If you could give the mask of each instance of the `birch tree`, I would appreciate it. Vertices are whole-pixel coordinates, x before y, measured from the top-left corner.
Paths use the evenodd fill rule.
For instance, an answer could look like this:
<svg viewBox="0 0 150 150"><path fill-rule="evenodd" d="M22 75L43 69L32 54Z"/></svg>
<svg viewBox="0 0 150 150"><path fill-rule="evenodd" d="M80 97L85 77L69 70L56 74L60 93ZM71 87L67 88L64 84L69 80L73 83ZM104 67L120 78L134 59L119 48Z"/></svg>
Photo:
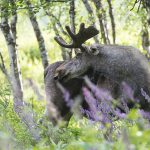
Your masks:
<svg viewBox="0 0 150 150"><path fill-rule="evenodd" d="M48 10L45 11L47 16L48 16L50 20L50 25L51 23L56 36L60 36L60 32L61 33L66 36L67 36L67 33L64 29L62 24L60 20L60 18L58 18L53 14L47 11ZM63 60L69 60L70 59L70 55L67 53L69 53L68 50L63 47L60 46L61 52L61 53Z"/></svg>
<svg viewBox="0 0 150 150"><path fill-rule="evenodd" d="M115 44L116 40L116 35L115 26L115 22L113 12L113 8L111 0L107 0L109 7L109 14L111 22L112 32L113 44Z"/></svg>
<svg viewBox="0 0 150 150"><path fill-rule="evenodd" d="M97 15L99 22L101 34L101 38L102 38L104 44L109 44L110 42L108 37L108 33L106 32L108 32L105 24L106 23L106 19L105 21L106 17L105 19L104 9L103 9L101 0L92 0L94 4L96 9Z"/></svg>
<svg viewBox="0 0 150 150"><path fill-rule="evenodd" d="M43 66L44 70L48 65L49 64L48 59L47 52L45 44L44 38L41 32L39 25L37 21L37 19L33 10L33 7L30 1L31 0L25 0L25 2L28 7L29 17L33 28L38 42L40 52Z"/></svg>
<svg viewBox="0 0 150 150"><path fill-rule="evenodd" d="M18 57L18 53L16 41L17 36L16 24L17 26L17 9L15 4L15 0L8 1L8 3L12 6L12 10L11 13L8 11L8 7L1 5L0 8L1 16L1 20L0 27L3 34L4 35L7 46L9 56L10 64L10 70L8 71L5 66L5 64L2 53L0 53L0 60L1 58L0 68L8 80L11 86L12 93L13 97L13 104L14 110L18 116L19 116L23 123L24 123L31 134L34 140L38 141L40 138L39 131L35 122L32 115L33 112L27 107L24 101L22 79ZM9 23L9 14L11 14L11 18L10 25Z"/></svg>
<svg viewBox="0 0 150 150"><path fill-rule="evenodd" d="M71 0L70 3L70 11L69 9L70 23L71 29L73 33L76 33L75 21L75 17L76 13L75 12L75 0ZM72 54L73 50L72 49L69 51L69 55L70 59L72 58ZM76 51L75 52L76 54Z"/></svg>
<svg viewBox="0 0 150 150"><path fill-rule="evenodd" d="M96 27L95 20L97 19L94 17L94 13L92 8L88 0L82 0L83 3L89 15L89 19L92 23L94 27ZM94 39L96 43L99 43L98 36L94 36Z"/></svg>

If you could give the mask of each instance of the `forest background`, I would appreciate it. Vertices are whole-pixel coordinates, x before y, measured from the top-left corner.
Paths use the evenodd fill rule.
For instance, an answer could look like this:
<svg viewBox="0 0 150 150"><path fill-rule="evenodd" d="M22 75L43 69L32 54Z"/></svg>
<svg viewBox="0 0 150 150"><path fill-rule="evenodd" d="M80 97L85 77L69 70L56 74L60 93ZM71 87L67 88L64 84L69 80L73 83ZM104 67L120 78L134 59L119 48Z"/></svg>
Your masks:
<svg viewBox="0 0 150 150"><path fill-rule="evenodd" d="M0 82L1 86L0 91L0 149L7 149L78 149L142 149L150 147L150 140L148 139L150 130L145 128L140 124L129 125L126 121L116 122L117 128L112 134L112 140L110 141L106 139L103 132L98 132L97 125L91 125L85 118L81 120L74 117L71 118L68 127L53 127L49 121L45 121L42 125L38 122L44 116L46 102L45 101L45 96L43 76L44 70L48 64L61 60L71 59L74 55L71 51L61 47L55 42L54 38L56 35L60 35L69 41L68 37L65 30L65 25L71 26L72 31L77 32L80 24L84 22L86 26L95 25L100 32L100 34L91 40L88 41L87 44L94 43L126 45L131 45L137 48L149 59L150 47L150 41L149 37L150 29L150 4L149 0L132 0L130 1L124 0L43 0L1 0L0 3L0 29L1 27L0 34ZM139 117L136 110L132 110L129 117L136 119ZM121 134L118 140L116 136L116 132Z"/></svg>

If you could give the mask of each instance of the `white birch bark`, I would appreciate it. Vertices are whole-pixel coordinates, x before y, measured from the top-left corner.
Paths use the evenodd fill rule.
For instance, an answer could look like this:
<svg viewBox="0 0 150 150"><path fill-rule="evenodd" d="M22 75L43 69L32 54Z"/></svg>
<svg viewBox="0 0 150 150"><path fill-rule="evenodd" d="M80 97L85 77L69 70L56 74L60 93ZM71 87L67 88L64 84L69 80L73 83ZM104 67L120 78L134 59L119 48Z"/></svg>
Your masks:
<svg viewBox="0 0 150 150"><path fill-rule="evenodd" d="M23 88L22 84L21 73L19 64L18 59L18 55L16 45L16 28L17 18L17 14L13 14L16 15L12 17L12 21L11 23L13 26L13 28L10 28L10 26L8 22L8 15L6 9L6 8L2 10L1 11L2 16L0 25L3 35L4 35L8 50L10 63L10 69L9 80L11 87L13 96L14 104L14 110L20 118L22 121L28 128L27 128L33 137L36 141L40 139L39 132L37 128L32 115L32 111L24 104L23 97ZM7 74L5 73L4 73L5 75ZM3 67L4 69L4 66Z"/></svg>
<svg viewBox="0 0 150 150"><path fill-rule="evenodd" d="M49 63L48 60L47 52L45 44L44 38L42 34L38 23L35 15L33 11L33 8L30 1L29 0L25 0L26 3L28 7L29 17L33 28L38 42L40 52L41 56L42 62L44 69L48 66Z"/></svg>
<svg viewBox="0 0 150 150"><path fill-rule="evenodd" d="M94 27L96 27L94 14L91 6L90 5L90 4L88 0L82 0L86 9L89 14L89 19L92 23ZM96 43L99 43L98 36L94 36L94 39Z"/></svg>

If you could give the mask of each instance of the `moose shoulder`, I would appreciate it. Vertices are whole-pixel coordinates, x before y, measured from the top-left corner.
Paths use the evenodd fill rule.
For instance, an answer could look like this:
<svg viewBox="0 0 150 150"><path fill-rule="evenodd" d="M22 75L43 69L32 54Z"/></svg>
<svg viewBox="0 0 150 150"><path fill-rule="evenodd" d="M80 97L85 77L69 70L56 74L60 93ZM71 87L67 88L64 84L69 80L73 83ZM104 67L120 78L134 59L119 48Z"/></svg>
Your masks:
<svg viewBox="0 0 150 150"><path fill-rule="evenodd" d="M99 74L103 74L104 76L109 78L115 81L119 84L123 83L121 82L126 82L134 91L134 96L140 100L141 109L142 108L146 110L150 110L150 104L148 104L148 102L141 93L141 89L145 89L144 90L149 96L150 94L150 66L148 61L139 51L139 50L133 47L127 46L105 45L93 44L95 45L87 46L83 46L85 50L80 54L75 57L69 61L64 63L59 67L56 69L55 76L58 76L59 79L64 78L65 80L69 80L80 76L90 68L93 68L94 72L95 72ZM93 52L97 51L97 55L93 55L88 52Z"/></svg>

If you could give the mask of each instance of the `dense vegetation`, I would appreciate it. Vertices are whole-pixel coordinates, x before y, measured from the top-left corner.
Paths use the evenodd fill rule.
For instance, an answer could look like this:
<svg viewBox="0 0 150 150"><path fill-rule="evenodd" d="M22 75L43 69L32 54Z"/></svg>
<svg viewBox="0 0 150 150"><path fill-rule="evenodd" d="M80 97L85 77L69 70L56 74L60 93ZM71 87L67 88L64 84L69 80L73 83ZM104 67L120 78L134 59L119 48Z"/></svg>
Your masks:
<svg viewBox="0 0 150 150"><path fill-rule="evenodd" d="M78 108L73 109L74 115L69 122L68 127L61 125L54 127L50 121L43 117L45 112L45 97L43 76L44 68L47 62L43 61L42 51L43 52L47 51L48 54L49 64L59 60L69 59L75 54L71 54L69 50L60 47L54 40L54 36L59 35L63 36L68 42L69 40L64 29L64 25L70 25L74 31L77 31L80 23L84 22L86 26L93 24L100 30L100 34L95 38L87 42L87 44L97 42L107 44L131 45L137 48L149 59L149 51L150 15L150 4L148 0L143 0L137 1L133 0L129 1L125 0L99 0L101 6L97 5L96 0L62 0L58 1L50 0L0 0L1 21L0 26L1 27L0 36L0 82L1 86L0 91L0 149L33 149L37 150L54 149L80 150L117 149L137 149L148 150L150 146L150 141L149 137L150 133L149 123L147 119L150 119L150 114L143 115L139 113L138 106L127 113L118 115L120 119L118 120L104 121L98 119L95 121L80 116ZM17 58L19 59L19 63L21 70L21 74L17 75L22 78L21 83L23 83L23 95L18 107L14 104L18 104L14 97L15 92L13 83L9 80L9 75L12 76L11 63L10 55L7 38L3 36L8 32L3 27L7 23L11 24L16 14L18 18L15 23L16 31L10 28L14 39L14 48L18 53ZM30 123L26 120L26 116L33 120L36 126L37 130L30 129ZM87 89L83 89L83 93L87 99L93 99L95 95L90 95L90 93ZM36 131L39 131L40 139L33 136ZM41 40L45 42L43 47L41 47ZM107 100L109 95L102 97ZM35 23L36 22L40 28L36 28ZM150 98L146 94L145 97ZM105 111L110 111L110 107L109 109ZM89 4L90 8L86 5Z"/></svg>

